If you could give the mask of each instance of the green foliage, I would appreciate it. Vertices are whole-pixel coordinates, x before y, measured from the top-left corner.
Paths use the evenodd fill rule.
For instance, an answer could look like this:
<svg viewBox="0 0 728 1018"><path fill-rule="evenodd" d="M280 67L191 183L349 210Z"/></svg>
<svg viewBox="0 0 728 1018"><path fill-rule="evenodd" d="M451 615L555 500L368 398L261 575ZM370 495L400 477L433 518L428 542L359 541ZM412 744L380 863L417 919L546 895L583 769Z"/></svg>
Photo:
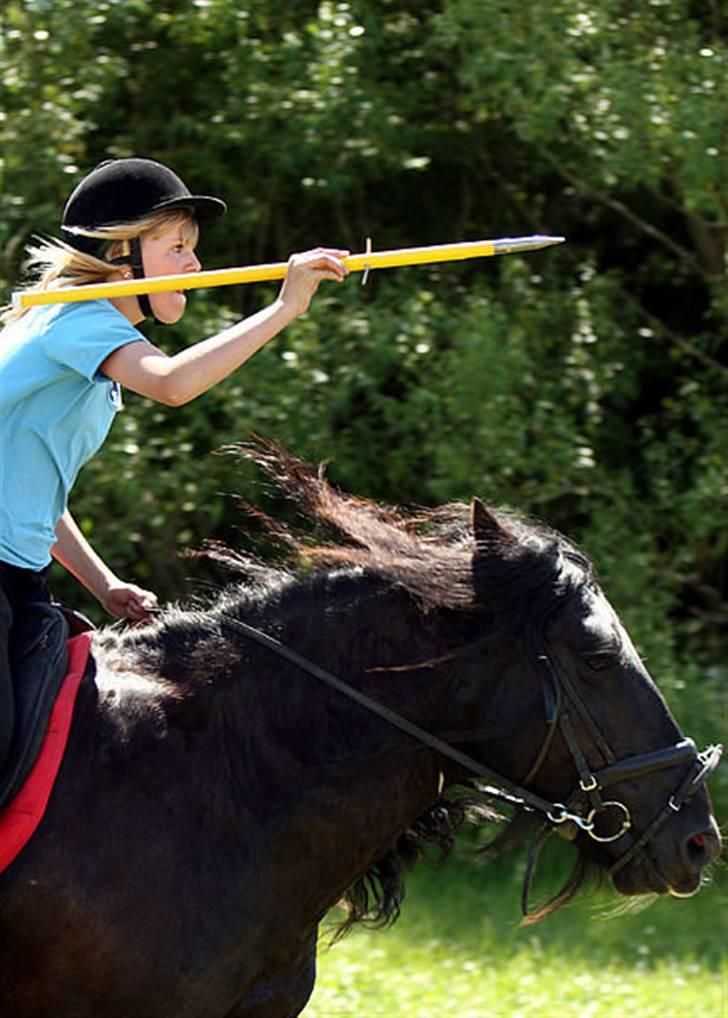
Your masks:
<svg viewBox="0 0 728 1018"><path fill-rule="evenodd" d="M720 157L726 48L716 0L650 0L629 6L620 0L443 0L126 0L8 0L4 24L4 163L0 265L9 290L17 284L21 249L34 232L56 232L61 207L72 184L101 158L137 153L169 161L194 188L226 197L231 214L202 238L206 266L283 260L290 251L323 243L361 249L368 234L379 248L536 232L565 233L568 244L550 251L443 268L374 273L367 286L323 287L311 310L235 376L188 407L170 411L130 395L107 445L82 474L72 506L94 543L121 573L150 584L165 597L184 596L191 567L175 554L209 535L238 541L242 513L231 492L286 512L269 493L258 491L254 472L213 451L260 431L312 459L330 459L333 479L356 493L400 503L432 503L479 494L492 502L515 504L570 534L593 556L609 594L682 718L713 739L720 733L720 685L725 679L726 444L725 291L722 281L725 214ZM171 351L214 332L272 298L266 286L196 293L184 322L172 332L150 326L149 337ZM59 592L78 602L76 587L58 577Z"/></svg>

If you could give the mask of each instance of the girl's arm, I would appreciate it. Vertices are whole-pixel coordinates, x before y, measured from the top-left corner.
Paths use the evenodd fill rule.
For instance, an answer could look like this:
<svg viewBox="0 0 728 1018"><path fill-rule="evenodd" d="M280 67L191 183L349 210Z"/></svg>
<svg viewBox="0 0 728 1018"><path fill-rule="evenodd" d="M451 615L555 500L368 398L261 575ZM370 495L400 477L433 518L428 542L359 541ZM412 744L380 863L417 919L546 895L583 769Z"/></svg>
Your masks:
<svg viewBox="0 0 728 1018"><path fill-rule="evenodd" d="M109 613L119 618L141 620L157 605L156 595L133 584L126 583L118 578L93 549L75 522L70 512L66 509L56 528L56 542L51 551L52 556L86 587Z"/></svg>
<svg viewBox="0 0 728 1018"><path fill-rule="evenodd" d="M341 280L349 273L341 258L346 252L330 249L319 249L291 257L287 274L278 297L270 306L214 336L200 342L170 357L148 343L130 343L113 352L102 364L102 370L110 378L133 391L169 406L177 406L189 402L231 374L294 319L306 311L321 281L325 279Z"/></svg>

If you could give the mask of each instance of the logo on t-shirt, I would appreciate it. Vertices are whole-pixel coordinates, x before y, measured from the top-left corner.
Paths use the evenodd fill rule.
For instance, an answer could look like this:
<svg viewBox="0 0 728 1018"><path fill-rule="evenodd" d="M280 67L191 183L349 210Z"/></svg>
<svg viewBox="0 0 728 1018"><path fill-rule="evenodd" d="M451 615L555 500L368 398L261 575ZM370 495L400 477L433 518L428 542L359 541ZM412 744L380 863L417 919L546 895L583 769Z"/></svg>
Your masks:
<svg viewBox="0 0 728 1018"><path fill-rule="evenodd" d="M110 384L108 392L108 397L115 412L121 410L123 406L122 391L121 385L115 381Z"/></svg>

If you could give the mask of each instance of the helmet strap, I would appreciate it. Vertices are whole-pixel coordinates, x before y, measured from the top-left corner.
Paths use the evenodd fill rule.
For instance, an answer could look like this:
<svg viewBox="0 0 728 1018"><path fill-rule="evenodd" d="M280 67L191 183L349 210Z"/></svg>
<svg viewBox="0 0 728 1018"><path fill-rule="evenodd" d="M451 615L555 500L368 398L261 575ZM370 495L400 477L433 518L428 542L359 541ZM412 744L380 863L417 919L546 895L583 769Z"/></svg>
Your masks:
<svg viewBox="0 0 728 1018"><path fill-rule="evenodd" d="M139 279L143 279L145 275L142 258L141 245L139 237L133 237L130 243L130 256L129 261L135 278ZM148 295L142 293L138 298L139 305L142 312L145 317L151 317L157 320L152 309Z"/></svg>
<svg viewBox="0 0 728 1018"><path fill-rule="evenodd" d="M134 237L129 242L129 254L111 260L111 264L118 265L129 265L132 270L134 278L139 279L145 278L145 274L142 256L141 245L139 237ZM155 321L159 321L153 311L148 295L144 294L139 294L137 298L141 312L146 317L154 318Z"/></svg>

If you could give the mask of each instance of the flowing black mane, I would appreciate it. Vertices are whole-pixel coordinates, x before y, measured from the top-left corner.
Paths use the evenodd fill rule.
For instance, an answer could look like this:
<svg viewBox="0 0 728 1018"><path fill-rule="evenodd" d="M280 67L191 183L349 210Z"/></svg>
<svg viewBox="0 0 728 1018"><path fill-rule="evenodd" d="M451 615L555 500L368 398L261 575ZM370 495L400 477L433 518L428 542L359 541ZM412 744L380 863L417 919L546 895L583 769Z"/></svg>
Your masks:
<svg viewBox="0 0 728 1018"><path fill-rule="evenodd" d="M507 510L486 510L490 525L487 539L479 539L478 577L473 577L473 536L470 507L457 502L426 510L409 512L340 493L326 478L322 467L316 470L273 444L259 440L254 446L236 446L231 450L256 461L272 477L284 494L297 505L307 523L334 531L339 539L336 543L314 544L249 506L250 513L264 522L267 532L305 561L319 568L358 567L393 584L400 584L425 607L471 611L533 597L545 587L562 592L572 582L573 570L565 569L566 562L579 567L579 582L594 582L591 564L559 534ZM231 566L257 572L249 558L216 545L210 545L207 553Z"/></svg>
<svg viewBox="0 0 728 1018"><path fill-rule="evenodd" d="M473 566L474 539L469 506L452 504L426 511L408 512L342 494L318 471L269 443L257 442L254 446L236 447L234 451L257 461L302 514L305 525L302 533L246 507L263 524L269 536L289 550L295 566L271 567L251 556L211 542L201 553L239 574L239 580L217 593L209 604L187 609L167 608L151 626L122 633L108 630L101 644L108 665L128 668L130 659L145 674L163 677L163 696L182 696L199 682L209 682L208 661L215 660L219 675L232 651L225 635L225 620L240 618L263 629L282 615L295 611L298 603L316 598L334 579L401 587L425 610L484 615L489 619L490 635L515 635L527 647L535 641L551 608L577 585L594 582L590 564L561 535L509 512L481 508L488 521L487 537L478 539L477 575ZM465 820L496 819L497 813L465 790L439 800L418 819L350 889L345 897L348 914L344 929L359 921L385 926L397 918L403 894L403 875L430 843L446 852L452 847L455 832ZM320 539L320 529L336 533L336 541Z"/></svg>

